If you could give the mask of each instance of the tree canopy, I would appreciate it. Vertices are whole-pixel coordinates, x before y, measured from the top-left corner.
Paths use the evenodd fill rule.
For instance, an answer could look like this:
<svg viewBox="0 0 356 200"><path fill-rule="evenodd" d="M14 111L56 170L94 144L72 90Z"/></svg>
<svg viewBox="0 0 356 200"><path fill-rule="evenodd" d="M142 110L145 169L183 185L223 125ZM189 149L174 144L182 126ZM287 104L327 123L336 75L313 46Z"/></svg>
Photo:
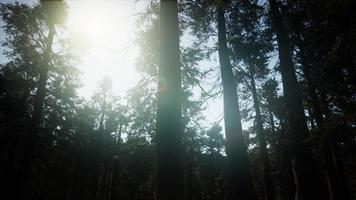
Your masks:
<svg viewBox="0 0 356 200"><path fill-rule="evenodd" d="M123 95L113 91L118 74L109 74L96 84L89 98L81 95L83 69L78 67L89 45L86 37L72 35L67 25L71 19L69 1L57 0L41 0L30 3L22 2L0 3L1 30L0 97L0 199L28 200L33 199L76 200L154 200L236 200L313 200L317 199L336 200L351 200L356 198L356 16L356 0L240 0L168 0L138 1L134 4L142 7L142 12L135 14L135 31L132 36L138 55L134 61L139 80ZM95 66L97 71L104 70L99 66ZM115 64L114 59L105 61ZM127 72L121 68L120 73Z"/></svg>

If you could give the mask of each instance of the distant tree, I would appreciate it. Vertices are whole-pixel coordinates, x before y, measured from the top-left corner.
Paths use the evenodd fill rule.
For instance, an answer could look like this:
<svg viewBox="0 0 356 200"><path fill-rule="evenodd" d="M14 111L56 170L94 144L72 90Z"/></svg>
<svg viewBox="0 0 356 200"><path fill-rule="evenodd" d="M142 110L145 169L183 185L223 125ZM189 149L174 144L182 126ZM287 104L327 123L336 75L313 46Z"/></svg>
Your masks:
<svg viewBox="0 0 356 200"><path fill-rule="evenodd" d="M216 124L212 126L207 132L205 140L205 145L204 145L208 154L221 153L222 151L223 146L224 142L223 136L221 132L223 128Z"/></svg>

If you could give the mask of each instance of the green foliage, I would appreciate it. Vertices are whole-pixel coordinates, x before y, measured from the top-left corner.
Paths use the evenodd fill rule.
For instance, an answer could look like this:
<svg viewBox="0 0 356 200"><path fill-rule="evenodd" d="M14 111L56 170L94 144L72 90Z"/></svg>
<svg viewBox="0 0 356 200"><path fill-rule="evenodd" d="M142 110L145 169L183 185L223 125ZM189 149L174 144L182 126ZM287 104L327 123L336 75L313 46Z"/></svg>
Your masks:
<svg viewBox="0 0 356 200"><path fill-rule="evenodd" d="M42 1L31 6L20 3L0 4L0 12L4 34L2 40L3 53L6 58L0 68L0 190L2 197L15 197L18 192L23 151L25 142L24 135L29 131L40 74L43 64L50 27L55 27L56 33L54 38L55 46L50 52L50 60L42 120L40 124L40 133L36 140L36 153L33 157L34 163L28 186L33 189L28 198L61 200L68 199L110 200L121 199L153 200L155 193L155 142L157 98L159 35L158 1L151 1L146 13L137 21L138 31L136 38L140 53L136 61L136 67L142 78L125 96L116 96L112 90L112 81L107 76L101 81L90 99L79 97L77 93L81 84L79 70L75 67L80 57L79 51L83 50L74 44L63 25L67 19L67 7L64 1ZM217 199L226 199L228 178L223 129L219 122L207 124L204 112L208 101L220 94L221 83L211 79L216 73L214 56L217 50L216 3L223 3L227 25L228 52L233 64L235 80L239 85L239 95L242 117L244 121L244 138L247 143L253 176L259 197L264 197L262 160L257 150L261 147L257 135L258 128L254 122L256 115L251 91L255 88L261 112L263 130L265 135L267 153L270 158L271 170L277 200L294 199L294 193L293 170L286 147L293 147L293 142L287 136L287 110L279 75L280 69L275 67L277 49L268 14L269 5L257 0L237 1L184 0L179 2L179 19L181 44L182 98L183 105L182 114L186 198L190 200ZM321 175L321 184L334 180L327 161L330 155L337 170L337 180L345 194L353 195L356 182L354 177L355 155L356 94L355 71L356 49L355 2L350 0L337 1L305 0L294 1L286 0L278 3L286 28L299 85L302 89L304 110L310 109L308 136L304 143L311 147L316 158L316 166ZM322 117L322 123L317 122L315 113ZM252 78L256 87L252 87Z"/></svg>

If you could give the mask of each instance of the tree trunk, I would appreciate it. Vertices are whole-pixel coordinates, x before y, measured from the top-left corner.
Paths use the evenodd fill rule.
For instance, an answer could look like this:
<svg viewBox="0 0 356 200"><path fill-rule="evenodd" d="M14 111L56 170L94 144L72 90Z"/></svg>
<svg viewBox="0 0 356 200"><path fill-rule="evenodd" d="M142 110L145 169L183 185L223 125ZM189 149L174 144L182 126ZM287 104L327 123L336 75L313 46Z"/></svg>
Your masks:
<svg viewBox="0 0 356 200"><path fill-rule="evenodd" d="M160 43L159 66L158 100L157 109L156 140L156 200L180 200L184 199L183 178L183 157L182 136L181 109L182 99L180 68L179 43L178 14L177 0L161 0L160 7Z"/></svg>
<svg viewBox="0 0 356 200"><path fill-rule="evenodd" d="M281 158L280 156L279 171L279 177L280 195L282 200L290 200L294 199L296 189L293 178L292 164L291 162L289 149L284 146L282 146L280 148L281 153L280 151Z"/></svg>
<svg viewBox="0 0 356 200"><path fill-rule="evenodd" d="M121 179L120 175L121 169L120 171L119 161L120 157L116 156L112 159L112 178L111 185L110 194L108 199L110 200L114 200L119 199L119 195L120 179Z"/></svg>
<svg viewBox="0 0 356 200"><path fill-rule="evenodd" d="M313 82L310 66L306 58L305 51L303 45L303 43L299 37L298 42L298 47L300 51L300 55L302 67L302 71L303 71L306 82L308 86L308 92L310 96L310 100L312 108L311 116L316 120L318 126L320 127L323 122L323 119L321 109L318 102L318 96L316 92L314 81Z"/></svg>
<svg viewBox="0 0 356 200"><path fill-rule="evenodd" d="M332 200L345 200L350 199L347 181L343 181L345 176L344 172L338 173L339 166L337 161L338 157L336 156L337 152L337 147L335 146L333 141L337 140L336 138L332 138L332 135L328 134L323 139L322 149L324 156L325 161L329 190ZM304 49L304 45L302 40L299 36L298 41L298 47L300 51L300 55L303 73L307 83L308 89L309 94L311 99L312 112L312 116L316 121L319 129L321 133L325 132L324 126L324 121L322 109L320 106L320 101L317 94L314 80L312 79L311 68ZM323 100L326 101L326 99Z"/></svg>
<svg viewBox="0 0 356 200"><path fill-rule="evenodd" d="M226 25L223 5L219 4L217 9L218 19L217 17L218 25L218 38L219 60L221 69L221 73L223 89L224 115L226 142L226 150L229 167L228 175L229 191L230 192L229 199L253 200L257 199L253 183L251 177L248 155L247 154L247 148L244 142L242 131L241 121L239 113L239 109L237 92L237 88L234 77L227 47L226 30Z"/></svg>
<svg viewBox="0 0 356 200"><path fill-rule="evenodd" d="M119 139L117 142L118 145L117 150L117 155L114 156L111 160L110 169L111 167L111 174L110 187L109 191L108 200L114 200L119 198L119 195L120 191L119 191L121 180L122 165L120 163L121 156L120 158L121 139L122 123L123 122L120 122L118 136L119 134Z"/></svg>
<svg viewBox="0 0 356 200"><path fill-rule="evenodd" d="M50 62L50 54L52 50L53 39L54 37L55 29L54 25L50 25L45 50L43 56L43 60L42 65L40 69L40 73L39 80L34 102L34 107L33 111L30 125L29 130L25 133L24 138L22 159L20 169L18 176L20 191L16 195L19 199L24 200L29 199L31 195L31 186L30 182L32 179L31 175L33 166L34 164L33 160L36 153L36 141L38 137L42 116L43 107L46 94L46 85L47 81Z"/></svg>
<svg viewBox="0 0 356 200"><path fill-rule="evenodd" d="M287 136L291 143L289 146L291 150L291 152L296 188L296 199L301 200L323 199L325 193L321 188L321 182L318 176L318 172L315 167L313 160L312 152L304 140L308 138L308 132L301 95L299 90L294 68L289 47L287 32L284 26L276 0L269 0L270 6L270 15L272 23L272 28L276 35L277 39L280 63L280 68L284 93L284 98L286 106L288 125Z"/></svg>
<svg viewBox="0 0 356 200"><path fill-rule="evenodd" d="M274 184L273 183L271 172L270 162L268 152L266 146L266 140L263 128L263 123L261 115L259 102L257 94L255 82L254 73L251 73L250 77L251 85L251 90L253 98L254 107L256 115L255 117L257 130L257 136L259 143L259 147L263 171L264 190L265 200L274 200L275 198Z"/></svg>

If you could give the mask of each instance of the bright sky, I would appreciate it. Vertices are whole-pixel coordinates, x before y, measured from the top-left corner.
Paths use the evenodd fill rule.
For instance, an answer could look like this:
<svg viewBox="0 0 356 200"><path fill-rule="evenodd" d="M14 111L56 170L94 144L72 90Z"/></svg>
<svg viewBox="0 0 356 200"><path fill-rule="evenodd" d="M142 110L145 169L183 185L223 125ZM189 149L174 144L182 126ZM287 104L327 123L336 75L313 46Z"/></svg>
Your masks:
<svg viewBox="0 0 356 200"><path fill-rule="evenodd" d="M82 35L85 45L89 47L82 55L80 61L77 66L81 72L81 79L83 83L83 87L79 89L79 95L90 98L94 90L98 88L98 83L103 77L108 76L112 78L113 91L116 95L125 96L127 91L135 85L139 81L139 76L135 69L135 64L136 58L139 54L138 48L134 43L136 28L137 13L141 12L149 0L141 0L139 5L133 0L66 0L67 5L69 6L67 22L67 26L70 33L74 35ZM207 111L204 112L209 124L216 121L222 116L222 99L219 98L214 100L210 100L207 105ZM38 0L19 0L20 2L32 4ZM14 3L16 0L0 0L0 2L7 3ZM5 61L4 55L0 54L0 63ZM0 30L1 40L3 34Z"/></svg>
<svg viewBox="0 0 356 200"><path fill-rule="evenodd" d="M135 61L138 54L138 48L134 45L135 31L135 15L138 11L135 1L129 0L106 0L105 3L102 1L66 0L69 7L69 13L67 25L71 33L76 34L83 35L88 46L89 47L82 57L78 67L82 72L82 80L85 86L79 90L79 94L86 97L91 96L93 89L97 88L99 82L103 77L108 76L112 78L113 84L113 91L117 94L124 96L126 91L132 87L137 83L139 77L135 70Z"/></svg>
<svg viewBox="0 0 356 200"><path fill-rule="evenodd" d="M137 5L134 0L106 0L104 4L102 1L67 0L69 8L69 13L67 25L70 31L76 34L80 34L85 36L90 48L82 57L78 67L82 72L82 80L85 86L79 90L79 94L86 97L90 97L94 89L96 89L100 80L106 76L111 77L113 82L113 91L117 94L124 96L127 90L131 88L137 83L139 76L135 69L135 60L139 53L137 47L134 43L135 33L135 21L139 12L143 5ZM205 113L209 122L213 122L219 119L222 113L222 104L221 99L209 102L208 109Z"/></svg>

